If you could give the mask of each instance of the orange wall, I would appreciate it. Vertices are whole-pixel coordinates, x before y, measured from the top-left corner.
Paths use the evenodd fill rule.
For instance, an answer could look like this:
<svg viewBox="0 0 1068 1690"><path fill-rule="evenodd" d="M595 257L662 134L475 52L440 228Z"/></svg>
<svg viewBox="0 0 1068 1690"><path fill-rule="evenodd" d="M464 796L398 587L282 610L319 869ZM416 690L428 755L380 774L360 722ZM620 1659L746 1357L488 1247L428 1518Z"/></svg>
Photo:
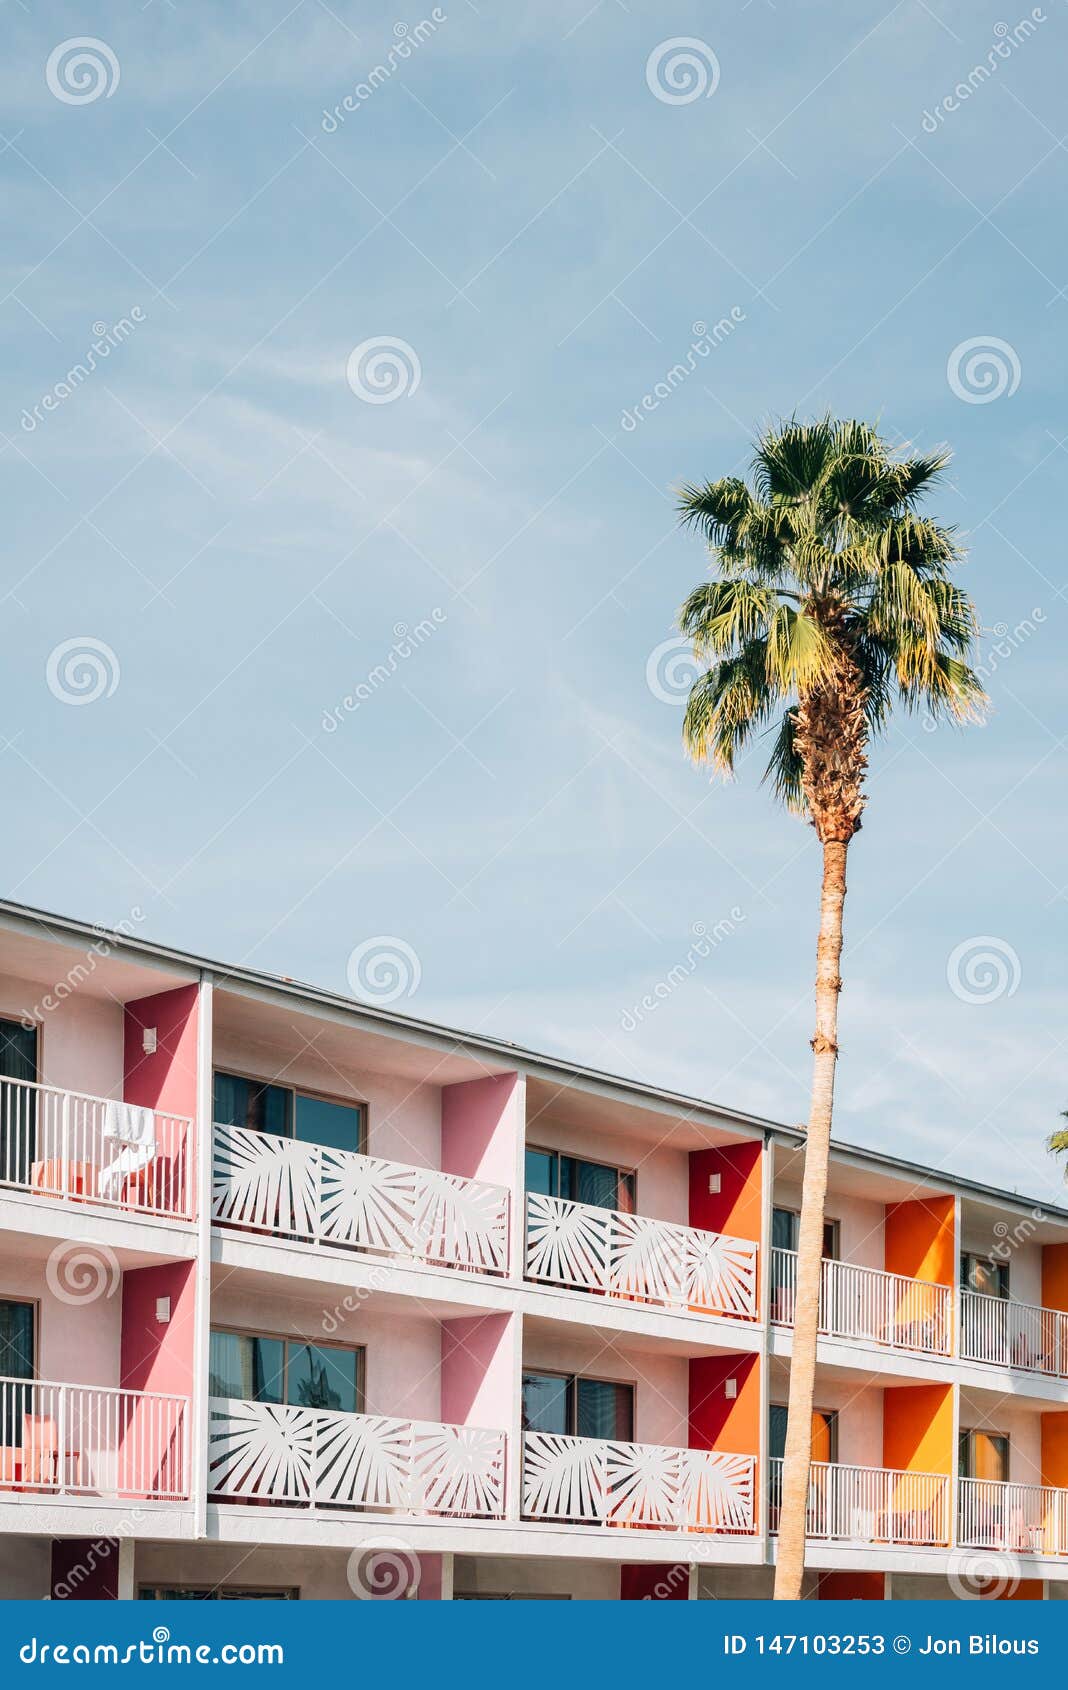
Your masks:
<svg viewBox="0 0 1068 1690"><path fill-rule="evenodd" d="M755 1140L690 1153L689 1161L690 1193L689 1202L689 1225L759 1242L761 1233L762 1143ZM709 1193L709 1177L718 1174L721 1188L718 1193Z"/></svg>
<svg viewBox="0 0 1068 1690"><path fill-rule="evenodd" d="M913 1471L952 1474L955 1470L953 1443L953 1398L951 1385L931 1385L887 1388L884 1393L883 1463L886 1467Z"/></svg>
<svg viewBox="0 0 1068 1690"><path fill-rule="evenodd" d="M1041 1415L1041 1484L1068 1488L1068 1412L1048 1412Z"/></svg>
<svg viewBox="0 0 1068 1690"><path fill-rule="evenodd" d="M1048 1245L1042 1246L1042 1302L1045 1307L1068 1312L1068 1243Z"/></svg>
<svg viewBox="0 0 1068 1690"><path fill-rule="evenodd" d="M956 1277L956 1247L953 1197L928 1196L923 1198L887 1206L884 1231L885 1267L887 1271L952 1287Z"/></svg>
<svg viewBox="0 0 1068 1690"><path fill-rule="evenodd" d="M715 1449L731 1453L759 1455L760 1437L760 1382L758 1357L750 1354L693 1358L689 1368L689 1447L697 1449ZM725 1383L730 1378L737 1380L738 1394L733 1400L724 1395Z"/></svg>

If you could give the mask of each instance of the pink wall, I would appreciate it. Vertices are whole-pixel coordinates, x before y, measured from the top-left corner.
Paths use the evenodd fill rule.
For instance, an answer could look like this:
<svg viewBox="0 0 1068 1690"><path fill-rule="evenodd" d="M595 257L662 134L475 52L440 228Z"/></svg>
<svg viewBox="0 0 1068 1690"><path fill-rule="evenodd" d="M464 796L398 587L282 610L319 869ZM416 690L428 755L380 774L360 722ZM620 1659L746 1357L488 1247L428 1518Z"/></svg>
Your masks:
<svg viewBox="0 0 1068 1690"><path fill-rule="evenodd" d="M59 1004L40 1015L38 1030L38 1076L42 1084L104 1097L121 1096L123 1065L123 1006L108 999L90 997L83 991L72 990ZM0 977L0 1015L17 1020L33 1013L47 989L39 983L8 976Z"/></svg>
<svg viewBox="0 0 1068 1690"><path fill-rule="evenodd" d="M514 1073L457 1083L441 1088L441 1167L443 1171L513 1188L522 1127L519 1117L519 1077Z"/></svg>
<svg viewBox="0 0 1068 1690"><path fill-rule="evenodd" d="M517 1318L507 1313L444 1320L441 1330L441 1420L448 1424L464 1424L505 1431L511 1426L516 1368Z"/></svg>

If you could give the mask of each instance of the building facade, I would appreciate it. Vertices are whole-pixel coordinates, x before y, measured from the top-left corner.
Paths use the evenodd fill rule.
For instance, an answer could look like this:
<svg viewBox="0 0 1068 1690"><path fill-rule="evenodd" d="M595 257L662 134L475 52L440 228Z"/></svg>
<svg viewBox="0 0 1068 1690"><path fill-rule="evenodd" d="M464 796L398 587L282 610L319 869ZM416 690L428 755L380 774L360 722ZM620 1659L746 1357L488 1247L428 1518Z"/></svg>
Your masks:
<svg viewBox="0 0 1068 1690"><path fill-rule="evenodd" d="M791 1344L802 1145L800 1132L243 969L232 969L10 904L0 906L0 1591L9 1597L247 1596L344 1599L704 1599L771 1595ZM830 1168L810 1497L807 1594L817 1598L1045 1597L1068 1595L1068 1213L842 1145Z"/></svg>

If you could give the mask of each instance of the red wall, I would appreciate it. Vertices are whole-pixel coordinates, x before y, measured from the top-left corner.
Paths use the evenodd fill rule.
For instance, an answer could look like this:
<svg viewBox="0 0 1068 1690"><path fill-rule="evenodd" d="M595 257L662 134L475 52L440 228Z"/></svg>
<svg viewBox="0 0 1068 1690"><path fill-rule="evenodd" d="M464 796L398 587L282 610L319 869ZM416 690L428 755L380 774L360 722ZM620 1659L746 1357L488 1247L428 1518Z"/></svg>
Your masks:
<svg viewBox="0 0 1068 1690"><path fill-rule="evenodd" d="M689 1159L690 1192L689 1197L689 1222L691 1226L759 1242L761 1226L762 1142L757 1141L732 1144L691 1153ZM709 1192L709 1176L719 1174L721 1190L714 1194Z"/></svg>
<svg viewBox="0 0 1068 1690"><path fill-rule="evenodd" d="M126 1003L124 1019L124 1099L128 1102L195 1118L197 1105L197 1065L198 987L190 984ZM146 1026L157 1029L157 1049L153 1055L144 1054L142 1035Z"/></svg>
<svg viewBox="0 0 1068 1690"><path fill-rule="evenodd" d="M716 1449L724 1452L759 1456L760 1434L760 1382L758 1357L752 1354L692 1358L689 1365L689 1447L703 1450ZM725 1381L731 1378L737 1380L738 1394L732 1399L725 1396Z"/></svg>
<svg viewBox="0 0 1068 1690"><path fill-rule="evenodd" d="M122 1284L120 1367L121 1385L127 1389L147 1390L191 1396L193 1386L195 1283L194 1263L179 1261L125 1271ZM167 1324L156 1319L156 1300L162 1297L171 1297L171 1318Z"/></svg>
<svg viewBox="0 0 1068 1690"><path fill-rule="evenodd" d="M883 1572L874 1571L825 1572L818 1577L817 1600L885 1600L885 1576Z"/></svg>
<svg viewBox="0 0 1068 1690"><path fill-rule="evenodd" d="M54 1600L116 1600L118 1595L119 1540L105 1539L55 1539L51 1546L51 1592Z"/></svg>
<svg viewBox="0 0 1068 1690"><path fill-rule="evenodd" d="M667 1564L622 1564L620 1579L620 1600L689 1600L689 1567L681 1563Z"/></svg>

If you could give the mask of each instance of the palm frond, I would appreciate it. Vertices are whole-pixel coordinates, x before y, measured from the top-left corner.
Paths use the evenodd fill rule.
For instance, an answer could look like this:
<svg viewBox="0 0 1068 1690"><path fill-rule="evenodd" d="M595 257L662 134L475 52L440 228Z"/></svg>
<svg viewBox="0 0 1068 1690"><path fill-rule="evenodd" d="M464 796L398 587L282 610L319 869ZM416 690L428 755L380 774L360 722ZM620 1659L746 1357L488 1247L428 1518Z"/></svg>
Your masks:
<svg viewBox="0 0 1068 1690"><path fill-rule="evenodd" d="M779 604L769 621L766 644L768 682L781 694L809 692L832 678L835 661L834 648L825 630L813 615L795 609L788 604Z"/></svg>
<svg viewBox="0 0 1068 1690"><path fill-rule="evenodd" d="M781 721L763 779L770 783L776 796L788 810L797 815L807 815L808 807L803 788L803 761L795 745L796 711L792 710L786 713Z"/></svg>

